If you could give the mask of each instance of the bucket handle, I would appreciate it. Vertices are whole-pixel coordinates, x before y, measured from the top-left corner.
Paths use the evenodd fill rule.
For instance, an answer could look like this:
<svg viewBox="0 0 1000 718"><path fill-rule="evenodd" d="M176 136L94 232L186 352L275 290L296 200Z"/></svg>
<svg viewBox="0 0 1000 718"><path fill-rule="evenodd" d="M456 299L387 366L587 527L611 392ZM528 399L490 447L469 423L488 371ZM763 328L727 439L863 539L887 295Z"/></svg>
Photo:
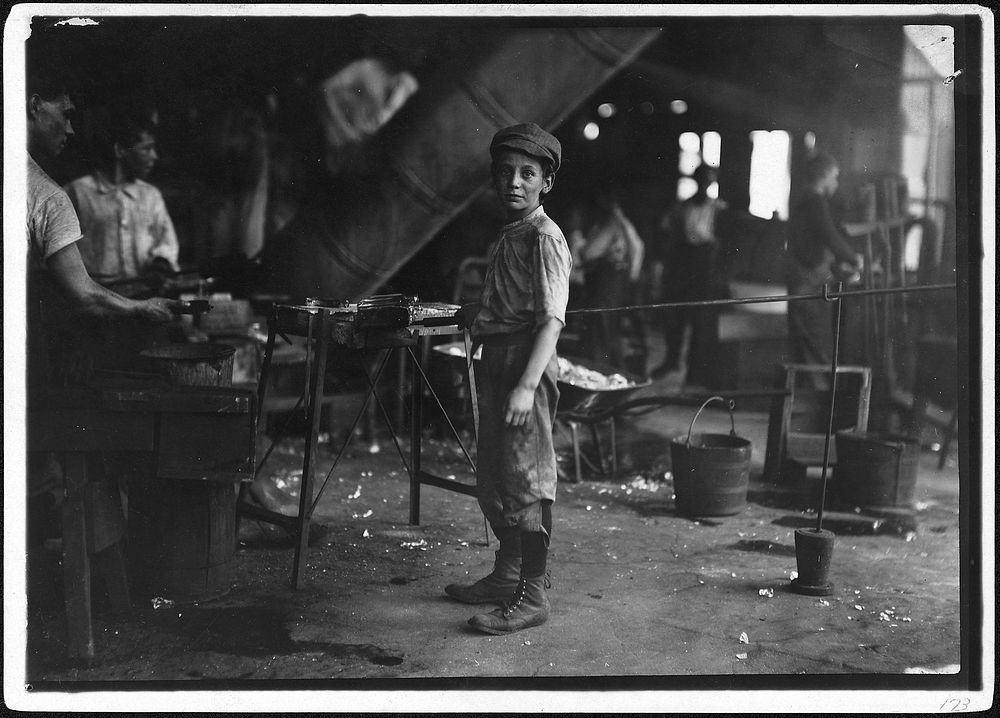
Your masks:
<svg viewBox="0 0 1000 718"><path fill-rule="evenodd" d="M705 409L708 404L714 401L727 402L722 396L712 396L703 403L696 413L690 424L686 442L686 446L690 447L691 439L691 435L694 425L702 411ZM727 404L731 422L731 430L730 435L736 438L735 425L733 411L735 404L734 400L730 399Z"/></svg>

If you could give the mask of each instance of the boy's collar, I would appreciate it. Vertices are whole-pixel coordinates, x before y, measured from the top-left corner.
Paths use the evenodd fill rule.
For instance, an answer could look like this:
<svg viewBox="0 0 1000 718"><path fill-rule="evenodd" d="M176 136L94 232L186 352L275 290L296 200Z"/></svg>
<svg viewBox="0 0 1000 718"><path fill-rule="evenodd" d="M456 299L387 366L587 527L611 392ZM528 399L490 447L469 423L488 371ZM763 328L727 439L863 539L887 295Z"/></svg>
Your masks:
<svg viewBox="0 0 1000 718"><path fill-rule="evenodd" d="M523 217L518 219L505 222L504 227L508 227L527 221L536 217L540 214L544 212L544 206L540 203L539 206Z"/></svg>

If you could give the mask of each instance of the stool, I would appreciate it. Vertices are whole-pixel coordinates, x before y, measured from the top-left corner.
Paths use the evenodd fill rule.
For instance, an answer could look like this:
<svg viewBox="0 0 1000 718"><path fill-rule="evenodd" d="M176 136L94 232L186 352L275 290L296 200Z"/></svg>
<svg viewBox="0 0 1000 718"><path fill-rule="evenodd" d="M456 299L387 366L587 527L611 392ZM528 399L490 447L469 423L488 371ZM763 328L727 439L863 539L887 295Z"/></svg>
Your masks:
<svg viewBox="0 0 1000 718"><path fill-rule="evenodd" d="M822 465L826 431L827 415L813 412L805 417L813 420L813 426L803 428L793 426L797 397L801 408L803 391L795 386L802 377L829 375L830 367L824 365L802 364L782 364L777 368L774 388L784 390L773 398L769 419L767 444L763 477L767 482L778 483L803 479L809 467ZM835 421L834 431L846 430L867 431L871 396L871 368L856 366L839 366L837 374L857 377L857 390L839 385L837 396L838 415L843 419L839 425ZM835 462L834 444L831 439L830 464ZM852 399L855 405L847 409L842 405L846 399ZM850 415L850 422L843 418Z"/></svg>

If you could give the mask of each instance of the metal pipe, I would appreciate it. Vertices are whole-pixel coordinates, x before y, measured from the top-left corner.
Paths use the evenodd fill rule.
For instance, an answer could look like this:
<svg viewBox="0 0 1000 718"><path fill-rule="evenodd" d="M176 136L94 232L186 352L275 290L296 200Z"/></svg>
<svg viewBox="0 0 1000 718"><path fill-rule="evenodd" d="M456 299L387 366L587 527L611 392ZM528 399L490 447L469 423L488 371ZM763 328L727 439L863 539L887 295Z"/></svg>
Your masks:
<svg viewBox="0 0 1000 718"><path fill-rule="evenodd" d="M826 495L831 437L833 429L838 372L838 360L841 329L841 299L838 295L842 287L842 282L838 282L838 293L830 295L824 285L824 300L836 302L836 319L834 337L834 345L831 363L831 383L829 405L828 425L825 437L822 470L822 486L817 518L816 532L821 532Z"/></svg>
<svg viewBox="0 0 1000 718"><path fill-rule="evenodd" d="M687 301L617 307L578 309L566 311L566 315L576 315L644 310L650 310L689 307L723 306L790 301L849 298L873 295L893 294L926 291L935 291L958 288L956 284L936 284L929 285L852 291L848 292L822 293L799 295L776 295L729 299Z"/></svg>

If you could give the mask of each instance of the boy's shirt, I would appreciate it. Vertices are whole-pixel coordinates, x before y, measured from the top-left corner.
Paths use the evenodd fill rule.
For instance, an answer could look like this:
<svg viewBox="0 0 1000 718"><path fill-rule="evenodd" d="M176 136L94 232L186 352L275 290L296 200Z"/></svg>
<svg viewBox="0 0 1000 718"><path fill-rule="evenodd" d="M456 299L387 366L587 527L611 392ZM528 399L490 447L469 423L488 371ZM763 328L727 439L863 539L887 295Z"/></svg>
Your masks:
<svg viewBox="0 0 1000 718"><path fill-rule="evenodd" d="M156 187L142 180L134 180L117 186L102 173L96 172L73 181L65 187L78 213L85 237L80 244L81 255L88 272L97 279L137 278L156 257L166 259L176 272L178 267L179 243L162 195Z"/></svg>
<svg viewBox="0 0 1000 718"><path fill-rule="evenodd" d="M541 206L526 217L503 226L498 239L489 249L489 261L481 298L482 308L473 326L473 334L507 333L525 329L533 330L547 319L554 317L564 324L569 292L569 279L573 264L569 247L561 229L544 212Z"/></svg>

